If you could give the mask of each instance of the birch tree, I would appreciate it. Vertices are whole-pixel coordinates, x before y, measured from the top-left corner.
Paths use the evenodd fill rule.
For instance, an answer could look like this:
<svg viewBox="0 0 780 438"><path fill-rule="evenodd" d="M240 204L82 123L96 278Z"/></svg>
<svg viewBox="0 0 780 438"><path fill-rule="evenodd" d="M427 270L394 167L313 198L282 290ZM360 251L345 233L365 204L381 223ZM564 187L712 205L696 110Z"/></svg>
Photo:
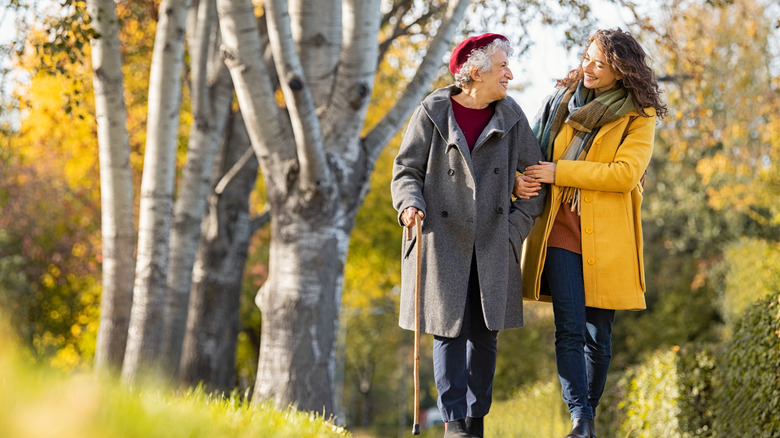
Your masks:
<svg viewBox="0 0 780 438"><path fill-rule="evenodd" d="M147 137L142 180L139 219L137 264L127 345L122 370L122 379L130 382L136 379L142 369L155 368L159 365L162 341L163 315L169 248L169 234L171 226L176 151L179 120L186 17L188 0L163 0L161 4L155 39L150 75L147 121Z"/></svg>
<svg viewBox="0 0 780 438"><path fill-rule="evenodd" d="M119 44L117 19L113 0L88 0L88 8L93 27L100 36L91 40L92 52L93 81L99 150L101 191L103 277L102 282L101 317L97 338L95 366L98 370L109 368L120 369L124 357L132 300L132 288L134 272L134 259L133 186L129 160L130 150L127 131L125 123L127 115L123 94L124 90L121 54Z"/></svg>
<svg viewBox="0 0 780 438"><path fill-rule="evenodd" d="M260 55L261 46L251 0L217 0L224 55L234 83L239 103L265 181L272 228L269 276L255 298L263 316L261 345L254 401L271 400L281 407L293 404L304 410L333 412L334 351L346 250L356 214L367 189L372 166L385 144L400 128L413 109L426 94L468 5L467 0L450 1L418 70L394 107L365 136L361 134L376 72L379 49L380 1L337 0L331 1L269 1L264 3L274 64L265 63ZM283 109L276 104L270 77L275 69L285 101Z"/></svg>
<svg viewBox="0 0 780 438"><path fill-rule="evenodd" d="M192 285L193 266L197 252L202 220L215 159L223 136L233 100L233 88L230 76L219 52L220 42L215 0L200 0L190 6L187 29L191 76L190 84L193 121L189 138L186 162L183 170L175 203L170 245L170 252L163 322L162 359L168 375L178 370L185 334L189 298Z"/></svg>

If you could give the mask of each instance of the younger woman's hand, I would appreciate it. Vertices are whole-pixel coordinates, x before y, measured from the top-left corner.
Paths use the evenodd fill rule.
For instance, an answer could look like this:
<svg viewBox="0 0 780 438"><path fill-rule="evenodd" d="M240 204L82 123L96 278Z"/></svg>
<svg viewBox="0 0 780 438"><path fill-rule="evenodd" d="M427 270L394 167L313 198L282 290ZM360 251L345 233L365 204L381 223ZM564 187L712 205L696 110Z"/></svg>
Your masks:
<svg viewBox="0 0 780 438"><path fill-rule="evenodd" d="M542 183L554 184L555 182L556 164L551 162L540 161L538 165L534 165L526 167L524 174Z"/></svg>

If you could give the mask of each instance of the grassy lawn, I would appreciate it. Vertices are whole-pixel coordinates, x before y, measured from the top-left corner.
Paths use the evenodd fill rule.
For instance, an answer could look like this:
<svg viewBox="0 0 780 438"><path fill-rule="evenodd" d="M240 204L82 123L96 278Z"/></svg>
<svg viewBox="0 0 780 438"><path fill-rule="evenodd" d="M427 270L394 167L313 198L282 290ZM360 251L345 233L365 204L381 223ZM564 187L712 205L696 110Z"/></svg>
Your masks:
<svg viewBox="0 0 780 438"><path fill-rule="evenodd" d="M0 333L0 437L31 438L215 438L269 437L290 438L315 437L319 438L350 437L349 433L318 416L291 410L281 411L270 407L245 403L237 397L229 398L212 397L197 390L181 393L167 389L164 385L148 382L133 390L119 385L114 379L100 378L91 374L67 375L32 365L20 357L15 347Z"/></svg>

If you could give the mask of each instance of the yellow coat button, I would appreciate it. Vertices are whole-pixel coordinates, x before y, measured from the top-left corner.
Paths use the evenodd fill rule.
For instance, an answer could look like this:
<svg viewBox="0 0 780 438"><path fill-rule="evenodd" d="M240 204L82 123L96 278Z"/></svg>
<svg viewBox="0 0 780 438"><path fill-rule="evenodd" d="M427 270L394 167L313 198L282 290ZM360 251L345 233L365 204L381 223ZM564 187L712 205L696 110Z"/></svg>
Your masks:
<svg viewBox="0 0 780 438"><path fill-rule="evenodd" d="M593 258L589 258L587 261L589 265L591 265L595 264L595 259Z"/></svg>
<svg viewBox="0 0 780 438"><path fill-rule="evenodd" d="M584 198L584 201L589 203L590 201L591 203L591 197L590 195L586 195Z"/></svg>
<svg viewBox="0 0 780 438"><path fill-rule="evenodd" d="M593 232L593 227L591 226L587 226L585 229L586 233L588 234L592 234Z"/></svg>

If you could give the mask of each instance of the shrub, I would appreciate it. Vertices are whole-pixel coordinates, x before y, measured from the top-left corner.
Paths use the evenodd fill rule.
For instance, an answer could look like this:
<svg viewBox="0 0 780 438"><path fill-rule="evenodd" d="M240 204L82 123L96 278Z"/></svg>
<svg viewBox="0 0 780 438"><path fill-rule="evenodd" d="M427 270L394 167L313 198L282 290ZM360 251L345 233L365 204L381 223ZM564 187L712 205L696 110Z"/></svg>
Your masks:
<svg viewBox="0 0 780 438"><path fill-rule="evenodd" d="M715 404L716 428L721 436L780 437L780 355L780 292L776 292L748 308L745 314L735 325L733 335L725 344L719 363L721 379L721 383L715 393Z"/></svg>
<svg viewBox="0 0 780 438"><path fill-rule="evenodd" d="M611 379L614 384L608 384L608 391L603 398L597 418L599 432L608 436L619 436L643 438L663 437L667 438L706 437L713 436L711 411L708 405L712 393L715 364L712 348L675 348L668 351L659 351L643 363L627 370L623 374Z"/></svg>
<svg viewBox="0 0 780 438"><path fill-rule="evenodd" d="M724 292L721 309L722 314L730 330L751 304L775 292L780 290L780 243L767 241L759 239L744 238L729 245L724 252Z"/></svg>

